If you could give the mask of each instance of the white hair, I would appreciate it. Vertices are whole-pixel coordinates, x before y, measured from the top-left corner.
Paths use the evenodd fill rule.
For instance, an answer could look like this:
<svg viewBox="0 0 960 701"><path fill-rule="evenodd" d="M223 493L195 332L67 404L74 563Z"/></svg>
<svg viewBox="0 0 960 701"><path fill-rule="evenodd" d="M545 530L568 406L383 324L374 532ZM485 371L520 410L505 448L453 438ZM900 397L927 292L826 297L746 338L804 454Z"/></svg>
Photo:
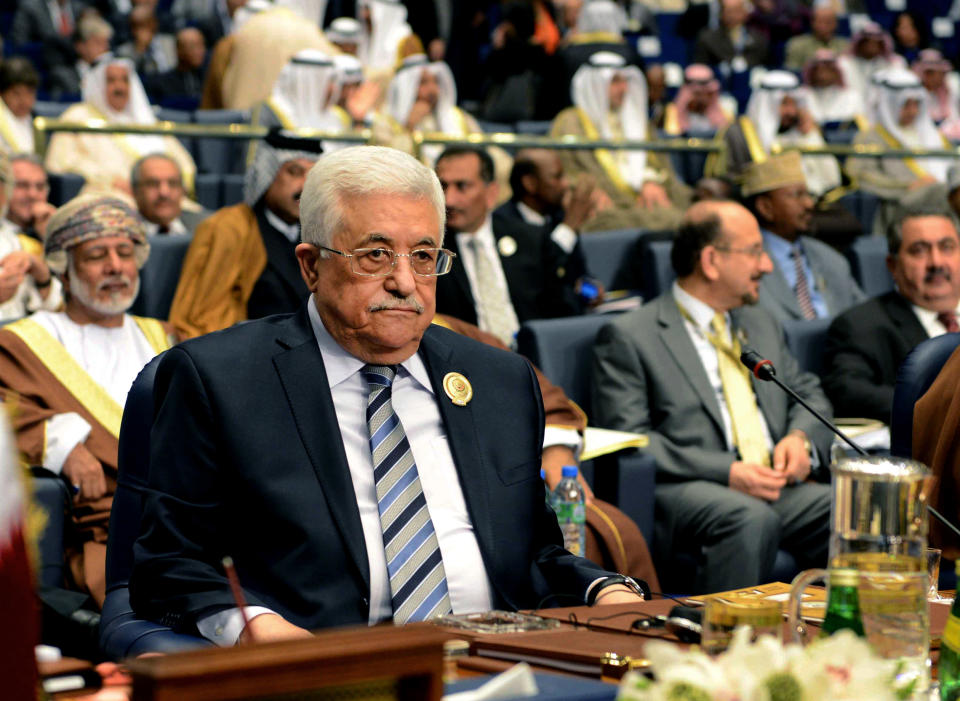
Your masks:
<svg viewBox="0 0 960 701"><path fill-rule="evenodd" d="M394 195L426 200L434 207L439 222L438 241L442 245L446 216L445 199L441 185L434 171L404 152L389 147L373 146L357 146L341 149L321 157L309 172L301 195L300 208L302 240L307 243L331 247L334 235L342 229L344 222L343 201L344 197L359 197L375 195Z"/></svg>

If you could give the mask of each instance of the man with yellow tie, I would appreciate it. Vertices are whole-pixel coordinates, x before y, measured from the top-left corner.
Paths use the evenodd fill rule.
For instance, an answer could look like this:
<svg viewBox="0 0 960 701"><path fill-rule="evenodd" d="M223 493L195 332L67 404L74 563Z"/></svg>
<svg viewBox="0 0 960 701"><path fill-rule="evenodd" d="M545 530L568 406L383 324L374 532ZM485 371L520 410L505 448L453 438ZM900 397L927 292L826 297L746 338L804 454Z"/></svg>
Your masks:
<svg viewBox="0 0 960 701"><path fill-rule="evenodd" d="M739 361L741 348L749 345L774 362L779 377L811 405L829 417L832 412L815 375L802 372L784 344L779 324L757 303L760 278L773 271L756 219L738 203L706 200L688 209L670 254L677 278L671 290L633 312L621 316L600 331L593 355L594 421L601 427L646 433L651 440L647 449L657 462L655 560L667 591L716 592L770 581L778 548L790 552L801 567L822 566L826 562L830 500L829 486L814 481L828 461L831 434L797 402L771 383L759 383ZM702 563L694 581L671 578L671 562L677 552L690 552Z"/></svg>

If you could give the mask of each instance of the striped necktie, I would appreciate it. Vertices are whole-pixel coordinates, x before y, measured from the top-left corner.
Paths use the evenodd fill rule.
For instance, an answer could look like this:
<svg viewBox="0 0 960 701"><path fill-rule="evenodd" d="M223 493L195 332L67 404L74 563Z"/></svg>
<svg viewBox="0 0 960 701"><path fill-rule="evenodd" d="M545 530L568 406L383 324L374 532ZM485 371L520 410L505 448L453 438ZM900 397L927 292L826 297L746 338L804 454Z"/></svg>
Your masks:
<svg viewBox="0 0 960 701"><path fill-rule="evenodd" d="M817 318L817 314L813 304L804 263L803 255L799 247L795 245L791 247L791 255L794 260L797 281L796 283L795 292L800 309L804 319L811 320Z"/></svg>
<svg viewBox="0 0 960 701"><path fill-rule="evenodd" d="M399 418L392 408L392 383L396 375L396 366L365 365L361 370L368 387L368 401L366 416L369 433L377 498L391 591L395 624L420 621L451 612L447 583L440 550L410 446Z"/></svg>

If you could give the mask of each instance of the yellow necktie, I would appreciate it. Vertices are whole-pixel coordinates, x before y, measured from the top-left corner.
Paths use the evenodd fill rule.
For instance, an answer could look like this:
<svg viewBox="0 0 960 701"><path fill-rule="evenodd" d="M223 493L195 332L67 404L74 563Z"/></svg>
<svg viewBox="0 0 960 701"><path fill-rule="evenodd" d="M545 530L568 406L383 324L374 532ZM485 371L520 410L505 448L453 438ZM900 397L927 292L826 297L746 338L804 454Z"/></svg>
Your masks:
<svg viewBox="0 0 960 701"><path fill-rule="evenodd" d="M771 459L764 434L759 410L750 379L749 371L739 360L741 350L739 342L734 336L731 343L724 314L716 313L711 323L714 334L706 334L709 341L718 351L718 368L724 395L732 424L733 439L743 461L770 466Z"/></svg>

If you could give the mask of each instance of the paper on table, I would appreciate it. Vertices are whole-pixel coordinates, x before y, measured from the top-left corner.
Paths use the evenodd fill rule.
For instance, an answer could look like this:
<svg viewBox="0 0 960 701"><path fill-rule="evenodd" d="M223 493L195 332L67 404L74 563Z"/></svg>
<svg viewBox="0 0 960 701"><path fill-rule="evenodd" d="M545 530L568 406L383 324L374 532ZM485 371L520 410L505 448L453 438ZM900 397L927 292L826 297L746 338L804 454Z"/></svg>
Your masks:
<svg viewBox="0 0 960 701"><path fill-rule="evenodd" d="M443 696L444 701L492 701L498 699L511 699L535 696L540 692L530 666L525 662L521 662L491 679L476 689Z"/></svg>
<svg viewBox="0 0 960 701"><path fill-rule="evenodd" d="M629 448L642 448L648 446L649 440L646 435L642 434L591 427L587 427L584 432L584 446L579 460L584 461Z"/></svg>

